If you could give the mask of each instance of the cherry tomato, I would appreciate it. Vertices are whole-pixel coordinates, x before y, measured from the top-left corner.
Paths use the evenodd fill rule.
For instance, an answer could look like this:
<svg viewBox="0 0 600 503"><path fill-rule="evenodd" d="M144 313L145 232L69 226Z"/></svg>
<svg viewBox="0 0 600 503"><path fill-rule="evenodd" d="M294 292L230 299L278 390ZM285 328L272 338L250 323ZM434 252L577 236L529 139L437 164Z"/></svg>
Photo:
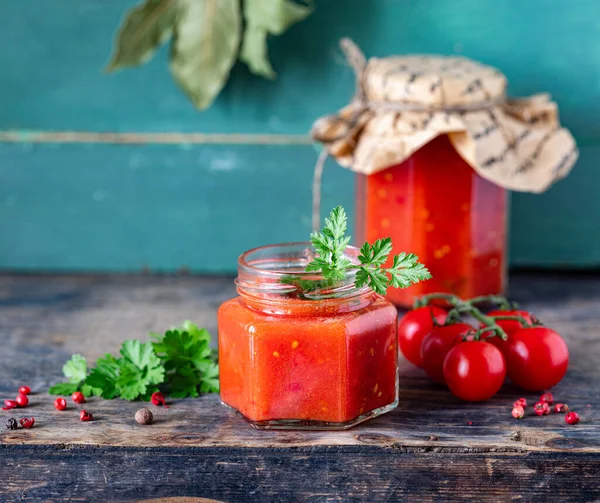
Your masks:
<svg viewBox="0 0 600 503"><path fill-rule="evenodd" d="M546 327L538 326L537 327L525 328L511 335L508 341L506 353L507 373L513 383L527 390L540 391L551 388L561 381L567 370L569 359L568 348L563 338L556 332Z"/></svg>
<svg viewBox="0 0 600 503"><path fill-rule="evenodd" d="M423 339L434 327L432 315L439 324L443 324L446 320L447 312L438 307L432 306L427 306L415 309L403 316L398 325L398 341L400 349L402 353L408 361L419 367L423 367L423 362L421 356L421 346Z"/></svg>
<svg viewBox="0 0 600 503"><path fill-rule="evenodd" d="M500 350L493 345L483 341L462 342L450 349L444 361L443 368L444 377L451 392L458 397L467 401L483 401L489 399L497 393L503 384L506 374L506 367L505 360Z"/></svg>
<svg viewBox="0 0 600 503"><path fill-rule="evenodd" d="M488 313L488 316L519 316L525 319L529 323L533 323L533 318L530 312L519 310L495 310ZM496 323L506 332L508 336L522 329L523 325L519 321L513 320L497 320ZM506 357L506 341L503 341L500 337L494 336L485 341L494 344Z"/></svg>
<svg viewBox="0 0 600 503"><path fill-rule="evenodd" d="M462 342L462 336L473 330L471 325L464 323L457 323L455 324L433 328L430 333L423 338L421 349L421 355L423 363L423 368L429 377L438 383L445 384L443 372L443 365L445 357L453 346L458 343Z"/></svg>

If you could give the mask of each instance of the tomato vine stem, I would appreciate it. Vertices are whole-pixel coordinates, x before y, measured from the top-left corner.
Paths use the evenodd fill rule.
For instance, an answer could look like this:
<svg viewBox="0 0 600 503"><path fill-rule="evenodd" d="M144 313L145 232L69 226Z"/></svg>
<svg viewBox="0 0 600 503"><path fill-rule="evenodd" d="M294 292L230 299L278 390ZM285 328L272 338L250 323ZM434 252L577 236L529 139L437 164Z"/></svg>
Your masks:
<svg viewBox="0 0 600 503"><path fill-rule="evenodd" d="M506 298L496 295L480 296L464 300L453 294L439 293L433 293L417 298L414 303L414 308L423 307L429 305L432 301L439 300L447 302L452 308L449 312L446 320L446 324L452 324L458 322L462 316L469 316L482 323L482 327L475 331L474 340L480 340L482 335L488 332L493 332L483 340L496 336L505 341L508 339L508 334L495 322L498 320L511 320L519 322L523 328L528 328L532 326L524 317L515 315L505 315L489 316L484 313L476 306L480 304L490 304L495 305L504 310L508 310L516 306L510 303Z"/></svg>

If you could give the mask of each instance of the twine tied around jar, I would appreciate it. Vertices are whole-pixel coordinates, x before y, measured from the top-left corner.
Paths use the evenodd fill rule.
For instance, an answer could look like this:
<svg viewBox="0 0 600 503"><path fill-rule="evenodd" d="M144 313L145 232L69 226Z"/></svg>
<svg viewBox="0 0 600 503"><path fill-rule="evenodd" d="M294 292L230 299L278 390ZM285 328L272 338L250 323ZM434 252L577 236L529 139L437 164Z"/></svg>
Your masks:
<svg viewBox="0 0 600 503"><path fill-rule="evenodd" d="M311 131L312 138L324 145L315 166L313 182L312 228L317 231L320 226L321 186L324 165L330 154L342 165L362 174L372 174L402 162L414 152L439 135L446 134L460 155L481 176L505 188L518 191L541 192L570 171L579 153L571 134L559 125L557 106L546 93L519 99L506 99L507 82L504 75L496 69L462 57L412 56L367 59L352 40L344 37L339 44L356 76L356 91L350 103L336 114L324 116L315 122Z"/></svg>

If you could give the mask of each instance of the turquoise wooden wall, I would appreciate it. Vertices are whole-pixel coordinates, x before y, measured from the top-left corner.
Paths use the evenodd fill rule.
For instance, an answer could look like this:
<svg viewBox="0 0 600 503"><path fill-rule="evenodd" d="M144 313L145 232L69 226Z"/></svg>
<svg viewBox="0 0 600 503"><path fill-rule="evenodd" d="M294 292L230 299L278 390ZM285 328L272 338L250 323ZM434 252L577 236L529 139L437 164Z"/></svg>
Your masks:
<svg viewBox="0 0 600 503"><path fill-rule="evenodd" d="M353 77L337 48L340 37L351 36L369 56L399 53L460 53L499 67L508 75L514 96L549 90L560 104L563 123L573 131L581 148L581 157L571 176L542 195L515 194L512 199L511 260L515 266L591 267L600 265L600 98L600 2L590 0L318 0L315 15L270 44L271 56L279 77L274 83L251 76L243 66L236 67L229 85L211 110L197 112L169 79L165 49L146 67L108 76L100 73L109 53L114 28L133 0L0 0L0 268L12 270L170 271L182 268L200 272L232 271L239 252L262 243L306 239L310 225L310 183L316 151L305 136L314 119L345 104L353 92ZM324 179L324 208L342 203L353 213L353 175L329 162ZM201 133L179 137L168 133Z"/></svg>

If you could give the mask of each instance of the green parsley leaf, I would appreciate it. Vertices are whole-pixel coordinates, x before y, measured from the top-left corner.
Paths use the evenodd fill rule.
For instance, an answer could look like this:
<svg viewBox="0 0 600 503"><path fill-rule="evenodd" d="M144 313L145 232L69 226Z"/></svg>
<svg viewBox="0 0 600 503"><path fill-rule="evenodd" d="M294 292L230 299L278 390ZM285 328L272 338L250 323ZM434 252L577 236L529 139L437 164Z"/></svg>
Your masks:
<svg viewBox="0 0 600 503"><path fill-rule="evenodd" d="M198 340L204 340L208 343L210 343L212 337L210 333L207 329L200 328L195 324L188 320L185 320L179 330L181 331L185 331L189 333Z"/></svg>
<svg viewBox="0 0 600 503"><path fill-rule="evenodd" d="M365 243L360 250L359 261L363 264L369 264L378 267L383 266L392 250L392 243L391 238L388 237L383 239L379 239L372 245Z"/></svg>
<svg viewBox="0 0 600 503"><path fill-rule="evenodd" d="M143 343L136 340L128 340L123 343L120 351L123 358L118 361L119 367L119 374L115 383L118 394L121 398L128 400L132 400L136 399L142 395L146 394L148 386L160 384L164 381L165 369L162 365L161 360L157 357L151 342Z"/></svg>
<svg viewBox="0 0 600 503"><path fill-rule="evenodd" d="M214 381L215 373L215 367L218 376L218 369L215 352L210 348L211 335L207 330L199 328L187 320L180 329L174 328L166 332L162 340L153 343L154 348L163 363L167 373L166 380L169 390L169 394L174 397L198 396L199 392L211 392L218 391L218 380L216 386Z"/></svg>
<svg viewBox="0 0 600 503"><path fill-rule="evenodd" d="M144 376L144 372L128 361L122 360L119 366L119 374L115 383L118 396L126 400L134 400L147 392L147 387L148 383Z"/></svg>
<svg viewBox="0 0 600 503"><path fill-rule="evenodd" d="M141 370L148 368L152 368L160 365L160 360L156 355L153 346L151 342L143 343L137 340L127 340L123 342L120 352L122 356L125 360Z"/></svg>
<svg viewBox="0 0 600 503"><path fill-rule="evenodd" d="M321 232L313 232L310 237L310 241L319 255L306 267L306 272L316 271L320 271L326 279L330 279L340 281L344 279L347 269L352 265L350 260L344 256L344 252L352 237L345 237L345 233L347 228L347 217L343 206L337 206L331 212L330 217L325 219L325 226Z"/></svg>
<svg viewBox="0 0 600 503"><path fill-rule="evenodd" d="M219 367L217 363L207 363L206 367L203 368L202 373L202 377L200 387L200 393L219 393Z"/></svg>
<svg viewBox="0 0 600 503"><path fill-rule="evenodd" d="M62 366L63 373L69 382L67 383L60 383L51 387L48 392L53 395L69 395L76 391L80 390L82 383L87 375L87 363L85 358L79 354L75 354Z"/></svg>
<svg viewBox="0 0 600 503"><path fill-rule="evenodd" d="M68 379L70 383L78 383L85 379L87 375L87 363L85 357L79 354L74 354L64 365L62 369L64 374Z"/></svg>
<svg viewBox="0 0 600 503"><path fill-rule="evenodd" d="M184 363L200 361L211 357L211 349L209 345L210 335L207 331L191 333L187 331L180 331L176 329L166 332L162 341L153 344L155 350L161 357L167 369L175 368Z"/></svg>
<svg viewBox="0 0 600 503"><path fill-rule="evenodd" d="M119 361L111 355L107 353L96 361L96 365L91 371L84 384L90 387L94 395L107 399L115 398L118 394L116 383L119 373Z"/></svg>
<svg viewBox="0 0 600 503"><path fill-rule="evenodd" d="M96 388L91 386L87 384L84 384L80 386L80 390L84 396L88 397L95 396L102 396L103 390L102 388Z"/></svg>
<svg viewBox="0 0 600 503"><path fill-rule="evenodd" d="M357 272L355 282L356 286L359 288L363 286L368 286L376 292L382 295L385 295L387 289L388 279L385 273L381 269L362 267Z"/></svg>
<svg viewBox="0 0 600 503"><path fill-rule="evenodd" d="M181 365L170 377L169 382L171 387L170 392L170 396L177 398L184 398L188 396L195 397L199 397L198 389L199 381L196 369L192 364Z"/></svg>
<svg viewBox="0 0 600 503"><path fill-rule="evenodd" d="M49 394L54 395L70 395L76 391L78 391L79 383L60 383L51 387L48 391Z"/></svg>
<svg viewBox="0 0 600 503"><path fill-rule="evenodd" d="M405 288L420 281L431 278L431 275L424 265L418 262L418 257L413 254L402 253L393 257L393 266L386 271L391 275L391 286L398 288Z"/></svg>
<svg viewBox="0 0 600 503"><path fill-rule="evenodd" d="M311 241L317 253L316 258L305 267L307 272L320 272L325 280L340 281L344 279L348 270L357 269L355 280L355 285L359 288L366 285L379 294L385 295L388 287L405 288L421 281L431 278L431 274L423 264L419 263L416 255L403 252L393 257L392 267L388 268L383 267L392 251L392 242L390 237L379 239L372 245L367 242L362 245L358 259L361 265L353 264L344 254L351 237L344 237L347 226L347 218L343 208L339 206L332 210L329 218L325 220L325 227L320 233L315 232L311 234Z"/></svg>

